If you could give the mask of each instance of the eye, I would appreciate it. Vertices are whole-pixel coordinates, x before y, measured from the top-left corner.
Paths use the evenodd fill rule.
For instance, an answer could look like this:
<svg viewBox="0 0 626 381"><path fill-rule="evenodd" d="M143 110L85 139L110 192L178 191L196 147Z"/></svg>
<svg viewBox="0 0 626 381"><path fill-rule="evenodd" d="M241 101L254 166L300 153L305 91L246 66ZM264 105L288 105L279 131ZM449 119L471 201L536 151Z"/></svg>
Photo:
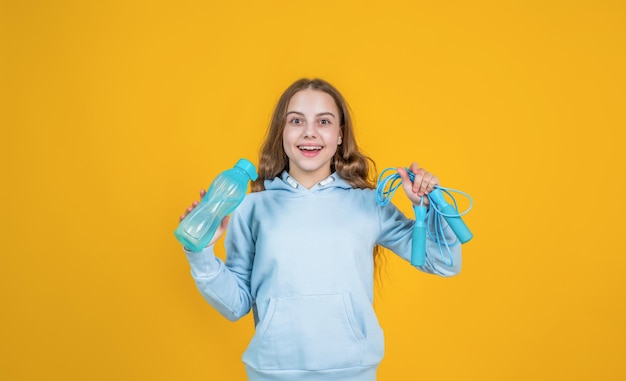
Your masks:
<svg viewBox="0 0 626 381"><path fill-rule="evenodd" d="M318 122L322 125L330 125L331 123L332 122L328 119L322 119Z"/></svg>
<svg viewBox="0 0 626 381"><path fill-rule="evenodd" d="M289 120L290 123L293 124L297 125L302 124L302 120L300 118L294 117Z"/></svg>

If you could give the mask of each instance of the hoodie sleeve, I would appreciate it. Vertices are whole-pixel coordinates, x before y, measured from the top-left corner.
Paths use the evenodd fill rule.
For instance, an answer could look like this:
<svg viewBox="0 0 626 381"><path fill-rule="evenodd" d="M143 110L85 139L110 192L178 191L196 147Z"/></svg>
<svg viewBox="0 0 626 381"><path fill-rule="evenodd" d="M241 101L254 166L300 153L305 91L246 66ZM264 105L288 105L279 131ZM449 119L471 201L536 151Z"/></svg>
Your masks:
<svg viewBox="0 0 626 381"><path fill-rule="evenodd" d="M251 233L241 215L236 209L231 216L225 242L227 257L225 262L214 256L214 246L206 247L201 253L196 253L185 250L191 269L192 276L198 289L207 302L229 320L235 321L246 315L251 310L252 300L250 288L250 279L254 254L254 246Z"/></svg>
<svg viewBox="0 0 626 381"><path fill-rule="evenodd" d="M402 212L398 210L394 204L390 203L382 207L378 207L378 211L380 231L377 243L389 249L404 259L410 262L412 242L412 229L414 224L414 220L406 218ZM424 266L416 267L422 271L429 273L447 277L455 275L459 273L461 268L461 245L456 239L456 237L444 219L441 220L446 241L454 243L449 245L450 251L449 255L446 247L439 247L431 238L427 236L426 243L426 257ZM429 227L431 234L434 234L434 227L432 223Z"/></svg>

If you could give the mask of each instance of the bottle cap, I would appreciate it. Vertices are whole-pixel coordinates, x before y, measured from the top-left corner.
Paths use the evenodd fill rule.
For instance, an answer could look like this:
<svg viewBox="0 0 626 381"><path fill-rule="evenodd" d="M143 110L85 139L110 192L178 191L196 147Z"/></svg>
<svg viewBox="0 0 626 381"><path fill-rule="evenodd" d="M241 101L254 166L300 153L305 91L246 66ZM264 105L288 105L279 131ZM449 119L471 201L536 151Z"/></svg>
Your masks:
<svg viewBox="0 0 626 381"><path fill-rule="evenodd" d="M235 165L235 167L237 167L245 171L248 175L252 181L255 181L258 177L254 164L248 160L244 158L241 158Z"/></svg>

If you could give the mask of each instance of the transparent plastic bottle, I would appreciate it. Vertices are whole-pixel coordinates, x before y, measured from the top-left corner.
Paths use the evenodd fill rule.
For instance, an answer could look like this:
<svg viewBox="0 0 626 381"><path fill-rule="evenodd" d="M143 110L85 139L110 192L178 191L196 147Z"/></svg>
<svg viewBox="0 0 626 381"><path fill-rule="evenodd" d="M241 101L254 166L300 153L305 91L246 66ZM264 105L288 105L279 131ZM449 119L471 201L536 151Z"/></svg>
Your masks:
<svg viewBox="0 0 626 381"><path fill-rule="evenodd" d="M189 250L193 252L200 252L211 241L223 218L232 212L243 200L250 180L255 181L257 177L256 168L251 162L245 159L240 159L234 167L219 174L214 180L200 203L180 223L174 233L177 239Z"/></svg>

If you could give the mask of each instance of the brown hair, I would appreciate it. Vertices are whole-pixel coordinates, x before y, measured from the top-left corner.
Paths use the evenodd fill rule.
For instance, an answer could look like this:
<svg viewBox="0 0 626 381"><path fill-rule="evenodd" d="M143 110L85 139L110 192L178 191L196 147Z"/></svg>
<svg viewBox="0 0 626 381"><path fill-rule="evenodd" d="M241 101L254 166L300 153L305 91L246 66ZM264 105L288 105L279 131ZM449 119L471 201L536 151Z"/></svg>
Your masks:
<svg viewBox="0 0 626 381"><path fill-rule="evenodd" d="M255 192L264 190L264 181L273 179L285 170L288 170L289 160L284 150L282 138L285 125L288 105L291 99L297 92L307 89L312 89L325 92L333 98L340 113L340 122L341 134L343 143L339 145L331 163L331 172L336 172L347 182L355 188L375 188L374 182L370 176L375 176L375 164L371 159L360 152L354 134L352 121L347 103L338 90L329 83L321 79L308 79L304 78L297 81L287 88L278 101L267 131L265 140L260 149L258 168L258 179L252 183L251 190ZM374 173L369 173L371 168Z"/></svg>

